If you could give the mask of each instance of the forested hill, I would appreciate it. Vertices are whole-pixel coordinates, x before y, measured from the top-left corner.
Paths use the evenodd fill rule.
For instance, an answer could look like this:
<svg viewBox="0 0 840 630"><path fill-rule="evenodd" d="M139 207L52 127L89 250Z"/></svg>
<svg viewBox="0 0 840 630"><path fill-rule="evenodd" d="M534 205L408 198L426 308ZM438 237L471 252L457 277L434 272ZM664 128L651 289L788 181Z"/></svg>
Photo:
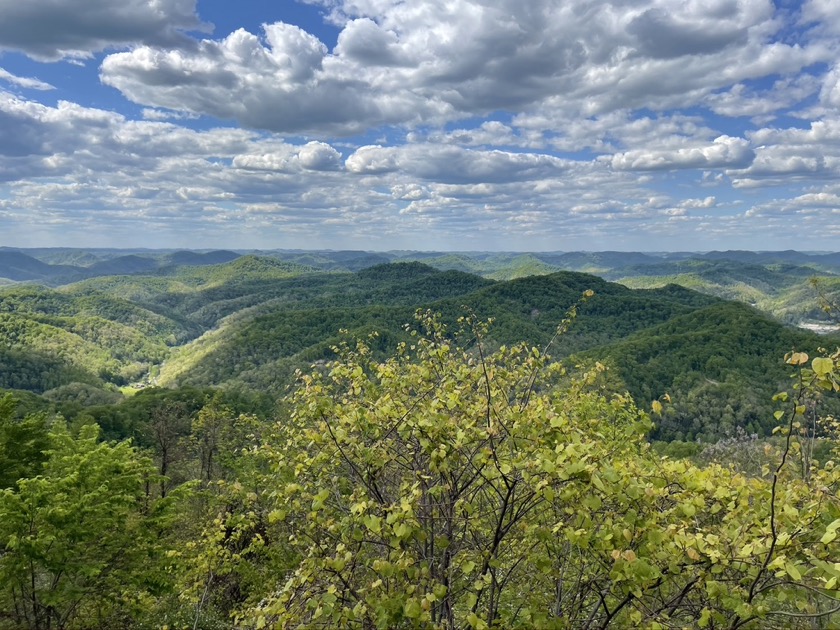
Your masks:
<svg viewBox="0 0 840 630"><path fill-rule="evenodd" d="M715 438L741 426L750 431L765 431L771 425L770 397L787 379L781 356L792 348L812 350L827 341L807 331L791 329L754 309L671 284L651 289L633 289L587 274L565 271L500 281L457 270L441 270L417 261L377 265L354 272L323 271L296 261L250 255L213 265L155 267L154 273L101 276L54 288L23 284L0 288L0 388L29 390L57 404L81 406L119 399L118 386L221 387L229 391L258 392L280 398L292 381L295 370L332 357L331 347L343 338L378 333L375 351L390 353L419 309L433 309L451 323L469 311L481 319L493 319L487 342L491 347L523 341L544 347L569 309L589 289L595 295L580 307L576 323L551 348L552 355L569 363L601 361L610 365L610 386L629 390L642 404L669 392L675 403L668 409L656 435L661 438ZM195 261L194 257L173 254L171 258Z"/></svg>
<svg viewBox="0 0 840 630"><path fill-rule="evenodd" d="M676 284L715 296L745 302L787 323L820 329L826 326L819 293L837 300L840 295L840 253L715 251L702 253L678 252L641 253L616 251L507 253L503 252L457 252L453 253L396 251L385 252L280 250L258 251L202 251L35 248L29 249L0 247L0 286L22 282L34 282L55 287L87 279L121 275L175 276L194 284L210 280L203 274L196 274L189 280L183 277L187 269L205 266L220 266L230 272L224 265L242 256L250 261L249 275L254 275L255 267L277 263L289 270L332 272L357 272L383 264L401 262L420 262L439 270L459 271L495 280L503 280L568 271L591 273L633 288L652 288ZM816 279L821 290L815 291L813 284Z"/></svg>
<svg viewBox="0 0 840 630"><path fill-rule="evenodd" d="M235 260L240 254L228 251L195 252L189 251L161 252L149 252L141 250L135 253L127 253L120 250L98 250L99 256L87 251L61 248L49 249L22 250L0 247L0 279L15 281L33 281L53 286L57 286L87 278L114 275L157 272L166 273L174 267L187 266L214 265Z"/></svg>

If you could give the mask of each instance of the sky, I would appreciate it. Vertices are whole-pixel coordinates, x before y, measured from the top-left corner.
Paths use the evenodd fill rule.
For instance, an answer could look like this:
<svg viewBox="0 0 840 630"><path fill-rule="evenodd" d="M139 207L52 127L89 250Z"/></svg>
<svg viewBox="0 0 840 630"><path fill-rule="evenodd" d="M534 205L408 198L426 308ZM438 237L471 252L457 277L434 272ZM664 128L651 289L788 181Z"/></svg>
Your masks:
<svg viewBox="0 0 840 630"><path fill-rule="evenodd" d="M840 1L831 0L359 0L0 0L0 245L18 247L289 248L546 251L599 250L837 250L840 236Z"/></svg>

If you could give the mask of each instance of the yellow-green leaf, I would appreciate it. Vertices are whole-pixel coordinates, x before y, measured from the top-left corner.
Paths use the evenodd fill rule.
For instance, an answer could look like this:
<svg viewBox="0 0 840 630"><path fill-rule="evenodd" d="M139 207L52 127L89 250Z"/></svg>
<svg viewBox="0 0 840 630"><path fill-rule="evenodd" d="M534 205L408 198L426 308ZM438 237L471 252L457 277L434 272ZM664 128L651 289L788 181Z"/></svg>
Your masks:
<svg viewBox="0 0 840 630"><path fill-rule="evenodd" d="M413 619L417 619L422 614L422 610L420 602L415 598L411 598L405 603L403 612L406 618Z"/></svg>
<svg viewBox="0 0 840 630"><path fill-rule="evenodd" d="M831 359L823 357L818 357L813 359L812 364L812 369L817 375L822 376L829 374L834 370L834 365Z"/></svg>
<svg viewBox="0 0 840 630"><path fill-rule="evenodd" d="M795 581L801 581L802 577L800 572L796 565L788 561L785 565L785 570L790 577Z"/></svg>

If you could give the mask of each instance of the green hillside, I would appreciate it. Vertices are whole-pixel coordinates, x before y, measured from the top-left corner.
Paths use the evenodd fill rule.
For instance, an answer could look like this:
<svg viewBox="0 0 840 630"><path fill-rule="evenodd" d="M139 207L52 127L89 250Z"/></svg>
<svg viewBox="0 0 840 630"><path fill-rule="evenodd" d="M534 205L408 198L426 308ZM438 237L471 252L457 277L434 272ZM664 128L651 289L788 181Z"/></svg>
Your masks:
<svg viewBox="0 0 840 630"><path fill-rule="evenodd" d="M467 312L493 321L487 341L489 348L523 341L540 346L547 344L569 308L589 289L596 294L580 307L576 324L551 347L555 358L609 362L611 386L628 390L643 404L667 392L675 399L655 435L660 438L714 439L738 426L759 432L768 429L769 399L785 377L780 357L791 348L814 349L826 340L806 331L795 331L745 305L724 301L707 293L722 293L748 301L752 295L803 296L808 279L803 267L715 261L680 261L661 264L687 272L676 276L660 276L661 266L636 256L637 268L654 275L636 276L644 289L635 289L591 275L567 271L497 281L455 269L441 270L429 264L444 265L442 258L377 265L354 272L324 271L276 257L245 255L221 264L165 267L152 274L97 277L55 289L20 284L0 289L0 387L47 393L52 401L102 402L117 385L214 387L279 396L289 387L295 371L332 357L330 348L347 335L359 337L380 333L373 349L383 356L393 350L418 308L437 310L450 325ZM447 264L508 264L505 276L548 263L534 256L451 258ZM599 257L566 257L553 263L603 263L618 258L616 253ZM668 279L679 279L704 293L673 284L658 285ZM348 262L364 258L347 254Z"/></svg>
<svg viewBox="0 0 840 630"><path fill-rule="evenodd" d="M666 323L637 332L617 342L586 351L588 357L608 362L638 401L653 400L668 392L673 400L653 436L661 439L714 440L733 433L738 426L750 433L764 434L774 426L772 395L789 385L789 367L783 363L783 353L794 349L813 353L827 341L808 332L782 326L773 319L737 302L722 302L672 318Z"/></svg>
<svg viewBox="0 0 840 630"><path fill-rule="evenodd" d="M75 382L99 386L107 384L122 385L141 379L168 356L170 347L193 336L194 332L176 320L148 309L124 298L97 292L70 290L56 290L30 285L17 285L0 290L0 355L2 359L0 374L0 387L21 389L42 392Z"/></svg>
<svg viewBox="0 0 840 630"><path fill-rule="evenodd" d="M513 343L523 339L536 344L546 344L569 307L587 290L595 290L596 296L581 309L581 317L574 331L561 340L558 350L564 352L600 345L714 301L715 299L675 287L648 291L633 291L593 276L564 272L548 276L535 276L497 284L457 272L440 272L419 263L403 263L369 269L354 275L345 274L320 278L318 295L307 301L288 299L299 290L312 290L313 278L301 278L284 283L263 285L261 296L273 296L258 306L230 315L218 327L177 351L162 369L160 382L168 385L182 382L199 385L238 382L260 387L285 386L293 369L328 355L342 328L358 335L376 331L390 339L399 339L403 326L412 320L415 308L429 308L441 312L450 323L465 313L464 305L481 318L494 318L491 337L496 344ZM286 299L273 298L283 290L288 292Z"/></svg>
<svg viewBox="0 0 840 630"><path fill-rule="evenodd" d="M174 253L152 272L94 278L56 288L17 283L0 292L0 627L137 628L323 627L406 628L678 627L775 628L837 627L840 538L838 443L840 352L827 356L840 340L790 326L752 306L709 294L718 293L750 301L815 299L805 268L771 261L664 261L635 255L640 289L572 270L542 272L565 264L608 265L624 255L450 257L371 265L363 253L325 253L329 270L274 256ZM831 301L840 279L829 275L818 288ZM450 606L453 624L431 618ZM474 264L500 280L466 272ZM783 404L770 401L778 391L791 392ZM54 622L30 623L44 610ZM666 280L695 284L702 292Z"/></svg>
<svg viewBox="0 0 840 630"><path fill-rule="evenodd" d="M574 354L584 361L604 360L612 364L611 383L648 402L667 392L675 399L655 436L662 439L716 439L739 427L764 433L772 423L771 397L787 378L781 356L792 347L812 351L826 340L813 334L789 328L745 305L725 301L674 285L637 291L584 274L565 272L501 282L480 281L459 272L439 272L417 263L374 268L362 273L320 278L317 297L305 301L304 293L314 291L313 278L298 278L283 285L297 300L272 299L221 320L219 325L194 341L177 349L161 370L160 384L241 387L281 394L289 384L294 371L331 357L330 347L342 339L341 329L358 338L376 332L380 333L374 348L385 354L403 335L403 325L411 321L416 307L430 307L452 323L468 309L481 318L494 318L487 343L496 346L522 340L538 345L546 345L567 310L585 290L594 290L596 295L581 307L574 327L552 348L558 358ZM265 291L274 296L280 287L266 286ZM446 286L453 286L453 295L441 295Z"/></svg>
<svg viewBox="0 0 840 630"><path fill-rule="evenodd" d="M787 323L796 324L805 321L825 319L818 296L811 283L813 278L818 278L831 290L838 291L840 284L836 276L820 276L814 268L784 264L773 264L765 266L729 261L692 260L676 263L617 270L605 276L632 288L650 288L672 283L730 300L737 300L751 305Z"/></svg>

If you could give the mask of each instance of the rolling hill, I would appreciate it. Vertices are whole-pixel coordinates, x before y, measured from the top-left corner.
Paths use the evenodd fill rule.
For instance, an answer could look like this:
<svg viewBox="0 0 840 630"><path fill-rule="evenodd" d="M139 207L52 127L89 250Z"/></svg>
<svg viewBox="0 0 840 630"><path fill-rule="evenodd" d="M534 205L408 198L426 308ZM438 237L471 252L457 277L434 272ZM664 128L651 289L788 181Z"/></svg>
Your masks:
<svg viewBox="0 0 840 630"><path fill-rule="evenodd" d="M491 346L520 342L545 346L569 307L588 289L596 294L580 307L577 322L552 348L553 355L569 363L601 361L611 366L610 386L629 391L643 404L667 392L675 399L655 434L662 439L714 439L738 427L765 432L772 417L769 399L788 375L780 357L793 347L811 352L827 338L789 327L751 307L708 294L717 292L767 306L771 298L783 301L803 290L809 279L805 268L785 263L761 264L715 260L665 260L633 255L636 289L589 274L563 271L499 280L440 266L497 265L493 273L550 264L536 256L468 258L452 256L377 265L354 272L320 269L281 258L220 253L196 255L203 261L230 258L225 262L203 265L158 264L151 273L93 277L56 288L25 284L0 287L0 386L48 394L51 398L102 399L96 392L109 392L128 384L173 387L221 387L231 391L267 393L279 398L293 380L294 371L331 357L330 347L348 335L363 337L378 331L375 349L384 354L403 338L417 308L432 308L452 324L468 310L480 318L494 320L486 343ZM622 258L618 252L596 257L575 257L579 264L595 265ZM673 276L703 289L702 293L665 281ZM167 261L196 262L196 257L176 252ZM113 256L114 264L122 270L127 257ZM365 259L350 252L344 262Z"/></svg>

